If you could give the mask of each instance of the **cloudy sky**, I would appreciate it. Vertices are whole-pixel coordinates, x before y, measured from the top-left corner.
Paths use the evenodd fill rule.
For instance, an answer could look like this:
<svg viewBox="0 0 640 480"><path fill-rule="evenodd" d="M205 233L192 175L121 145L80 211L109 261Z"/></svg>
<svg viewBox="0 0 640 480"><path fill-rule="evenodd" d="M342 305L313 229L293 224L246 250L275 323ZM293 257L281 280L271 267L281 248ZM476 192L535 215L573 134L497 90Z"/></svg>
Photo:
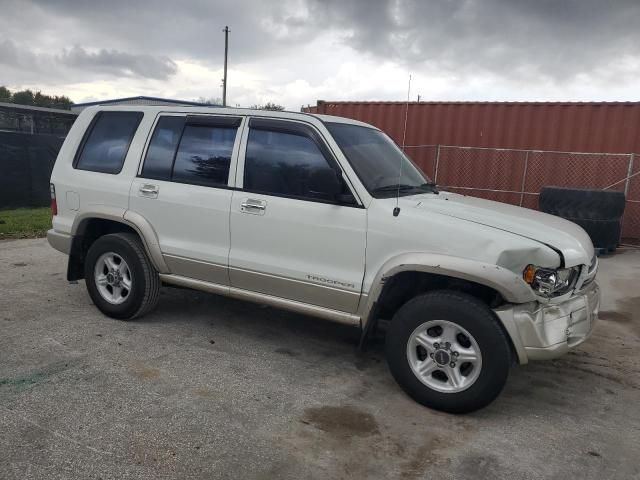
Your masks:
<svg viewBox="0 0 640 480"><path fill-rule="evenodd" d="M230 27L228 104L245 106L271 101L296 110L317 100L405 100L408 75L412 74L411 98L435 100L640 100L640 0L191 0L103 0L0 0L0 83L12 89L32 88L51 94L66 94L76 102L127 96L148 95L189 100L220 97L225 24Z"/></svg>

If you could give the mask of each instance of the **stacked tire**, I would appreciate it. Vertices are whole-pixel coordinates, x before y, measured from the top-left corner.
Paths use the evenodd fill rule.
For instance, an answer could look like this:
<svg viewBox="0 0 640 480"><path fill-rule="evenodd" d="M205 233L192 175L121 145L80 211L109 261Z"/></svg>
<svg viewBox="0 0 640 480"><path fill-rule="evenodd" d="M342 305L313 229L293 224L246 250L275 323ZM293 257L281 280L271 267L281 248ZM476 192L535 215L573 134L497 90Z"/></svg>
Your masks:
<svg viewBox="0 0 640 480"><path fill-rule="evenodd" d="M612 253L618 245L621 232L621 221L625 206L625 196L623 192L616 191L600 190L577 189L561 187L545 187L540 191L539 208L543 212L559 216L580 225L589 235L595 247L603 252Z"/></svg>

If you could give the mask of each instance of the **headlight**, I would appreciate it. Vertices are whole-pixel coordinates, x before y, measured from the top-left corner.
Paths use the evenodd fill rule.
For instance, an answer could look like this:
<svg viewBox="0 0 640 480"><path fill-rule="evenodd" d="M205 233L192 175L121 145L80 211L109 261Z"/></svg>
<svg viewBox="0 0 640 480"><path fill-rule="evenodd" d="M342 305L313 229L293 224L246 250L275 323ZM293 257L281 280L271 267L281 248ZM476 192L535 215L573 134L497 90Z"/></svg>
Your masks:
<svg viewBox="0 0 640 480"><path fill-rule="evenodd" d="M569 291L575 284L579 274L580 267L575 267L564 269L550 269L528 265L523 272L523 278L538 295L548 298L561 295Z"/></svg>

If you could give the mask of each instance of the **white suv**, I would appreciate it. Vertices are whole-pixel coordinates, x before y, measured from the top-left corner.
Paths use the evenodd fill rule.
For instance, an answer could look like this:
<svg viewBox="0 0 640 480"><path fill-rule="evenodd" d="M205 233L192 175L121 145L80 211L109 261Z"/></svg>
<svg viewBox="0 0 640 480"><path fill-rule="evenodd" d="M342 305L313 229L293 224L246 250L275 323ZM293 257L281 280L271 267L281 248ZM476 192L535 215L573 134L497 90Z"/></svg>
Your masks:
<svg viewBox="0 0 640 480"><path fill-rule="evenodd" d="M53 229L47 234L51 246L69 255L68 280L85 279L90 298L105 315L126 320L145 314L157 304L161 283L187 287L275 306L359 327L363 346L379 320L386 320L386 354L391 373L409 395L424 405L451 412L467 412L488 405L503 388L512 362L553 358L584 341L592 331L598 312L597 260L590 238L576 224L539 212L438 190L383 132L367 124L338 117L240 109L126 106L86 108L78 117L59 154L51 178Z"/></svg>

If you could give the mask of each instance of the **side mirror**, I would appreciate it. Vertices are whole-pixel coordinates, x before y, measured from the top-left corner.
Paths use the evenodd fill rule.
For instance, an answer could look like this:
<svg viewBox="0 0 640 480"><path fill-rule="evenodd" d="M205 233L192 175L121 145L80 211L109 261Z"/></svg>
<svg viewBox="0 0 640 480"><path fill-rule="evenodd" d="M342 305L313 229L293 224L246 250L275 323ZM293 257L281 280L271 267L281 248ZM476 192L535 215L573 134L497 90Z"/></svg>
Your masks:
<svg viewBox="0 0 640 480"><path fill-rule="evenodd" d="M341 192L342 188L341 182L336 171L331 168L320 168L312 171L309 176L309 192L322 198L326 198L331 200L335 200Z"/></svg>

